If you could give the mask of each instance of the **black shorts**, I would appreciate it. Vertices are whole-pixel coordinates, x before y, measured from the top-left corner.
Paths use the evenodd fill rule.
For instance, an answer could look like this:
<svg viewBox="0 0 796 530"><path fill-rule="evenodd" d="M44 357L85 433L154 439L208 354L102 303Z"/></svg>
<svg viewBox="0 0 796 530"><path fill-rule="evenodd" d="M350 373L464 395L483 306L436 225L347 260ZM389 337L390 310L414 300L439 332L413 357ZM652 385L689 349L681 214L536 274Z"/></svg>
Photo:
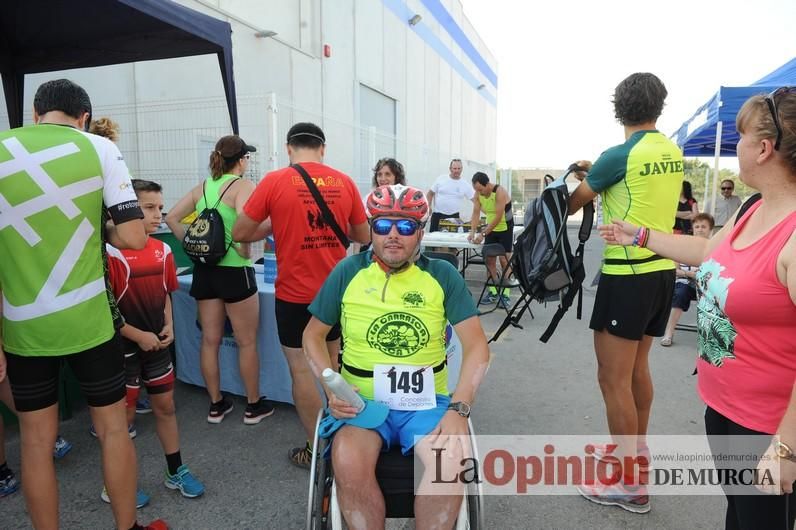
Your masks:
<svg viewBox="0 0 796 530"><path fill-rule="evenodd" d="M117 334L112 339L93 348L78 353L61 356L22 356L6 351L8 374L16 408L22 412L30 412L44 409L58 403L58 392L59 374L62 362L68 363L79 383L87 404L92 407L101 407L111 405L124 398L126 394L123 350Z"/></svg>
<svg viewBox="0 0 796 530"><path fill-rule="evenodd" d="M192 283L189 294L196 300L221 299L226 303L234 303L242 301L257 293L257 286L253 267L240 267L212 266L198 263L194 265Z"/></svg>
<svg viewBox="0 0 796 530"><path fill-rule="evenodd" d="M294 303L281 300L277 298L275 301L275 313L279 338L281 345L285 347L294 348L302 348L302 337L304 329L311 319L312 315L308 310L309 304ZM327 342L339 339L341 335L340 323L336 323L331 329L327 335L326 340Z"/></svg>
<svg viewBox="0 0 796 530"><path fill-rule="evenodd" d="M439 231L439 226L440 220L453 218L457 219L461 218L458 212L451 214L446 214L439 212L435 212L431 215L429 231L432 232Z"/></svg>
<svg viewBox="0 0 796 530"><path fill-rule="evenodd" d="M136 347L131 348L127 347L125 356L126 387L134 389L139 389L143 383L150 394L164 393L173 389L175 377L171 356L169 349L154 351L143 351Z"/></svg>
<svg viewBox="0 0 796 530"><path fill-rule="evenodd" d="M485 236L484 243L487 244L497 243L501 244L507 253L511 253L513 246L513 230L514 226L513 221L507 223L507 230L498 232L495 231L491 232Z"/></svg>
<svg viewBox="0 0 796 530"><path fill-rule="evenodd" d="M631 340L640 340L646 335L656 337L663 336L667 324L671 306L675 273L674 269L634 275L619 275L601 274L598 285L590 326L595 331L607 331L613 335Z"/></svg>
<svg viewBox="0 0 796 530"><path fill-rule="evenodd" d="M689 310L691 300L696 300L696 289L694 285L687 283L675 282L671 307L674 308L678 308L685 312Z"/></svg>

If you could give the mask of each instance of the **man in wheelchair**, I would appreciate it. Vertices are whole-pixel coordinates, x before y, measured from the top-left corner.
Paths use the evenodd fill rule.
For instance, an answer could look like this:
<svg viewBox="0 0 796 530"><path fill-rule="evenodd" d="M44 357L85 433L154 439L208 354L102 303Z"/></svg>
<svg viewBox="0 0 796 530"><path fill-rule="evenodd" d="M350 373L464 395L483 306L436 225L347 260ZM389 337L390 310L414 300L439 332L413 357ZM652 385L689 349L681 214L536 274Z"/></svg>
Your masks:
<svg viewBox="0 0 796 530"><path fill-rule="evenodd" d="M463 484L434 484L435 475L447 478L459 475L467 450L469 412L479 384L487 368L489 356L486 339L471 296L460 274L446 261L429 259L420 254L420 244L429 209L422 190L398 185L378 187L367 198L367 212L370 219L372 249L368 252L348 257L335 267L309 308L313 317L303 333L305 352L316 377L332 365L324 340L330 328L339 321L343 329L344 350L341 374L372 409L390 407L383 422L370 430L345 423L356 416L358 410L326 389L331 417L340 420L330 450L340 509L350 529L384 528L385 502L374 473L380 453L399 443L404 456L414 451L426 469L417 488L414 509L417 528L453 528L462 500ZM445 343L445 323L450 320L462 344L463 358L456 391L449 398ZM415 437L424 437L415 446Z"/></svg>

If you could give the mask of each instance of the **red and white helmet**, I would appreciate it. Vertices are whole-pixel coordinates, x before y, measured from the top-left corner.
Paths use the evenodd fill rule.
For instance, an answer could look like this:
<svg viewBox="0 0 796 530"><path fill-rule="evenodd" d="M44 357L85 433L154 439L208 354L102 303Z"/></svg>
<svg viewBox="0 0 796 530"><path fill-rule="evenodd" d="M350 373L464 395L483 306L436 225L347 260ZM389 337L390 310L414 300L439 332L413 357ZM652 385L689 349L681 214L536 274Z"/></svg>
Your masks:
<svg viewBox="0 0 796 530"><path fill-rule="evenodd" d="M369 218L373 218L389 216L410 218L415 220L422 225L427 221L429 214L429 207L424 193L416 188L395 184L397 185L382 186L375 189L368 195L366 202L366 210Z"/></svg>

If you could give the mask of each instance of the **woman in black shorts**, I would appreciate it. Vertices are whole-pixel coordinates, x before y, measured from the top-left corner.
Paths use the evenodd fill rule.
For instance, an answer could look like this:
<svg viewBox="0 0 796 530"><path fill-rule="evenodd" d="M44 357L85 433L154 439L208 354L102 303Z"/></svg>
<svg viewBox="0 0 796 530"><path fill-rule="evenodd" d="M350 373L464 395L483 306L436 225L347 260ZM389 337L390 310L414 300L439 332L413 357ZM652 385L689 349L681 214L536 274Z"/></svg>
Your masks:
<svg viewBox="0 0 796 530"><path fill-rule="evenodd" d="M225 329L225 317L229 317L239 353L240 372L246 391L248 403L244 416L244 424L255 424L273 413L273 408L259 393L259 360L256 341L259 322L259 303L258 292L251 260L249 244L232 242L231 231L236 219L255 187L254 182L240 177L248 168L250 153L257 150L235 135L228 135L219 140L210 156L209 168L212 175L196 186L178 202L166 217L166 222L178 240L184 239L185 227L180 221L186 216L215 206L223 220L228 249L226 255L215 265L195 263L190 294L197 300L202 336L200 356L201 369L211 403L207 419L208 423L220 423L233 408L232 399L221 394L218 356Z"/></svg>

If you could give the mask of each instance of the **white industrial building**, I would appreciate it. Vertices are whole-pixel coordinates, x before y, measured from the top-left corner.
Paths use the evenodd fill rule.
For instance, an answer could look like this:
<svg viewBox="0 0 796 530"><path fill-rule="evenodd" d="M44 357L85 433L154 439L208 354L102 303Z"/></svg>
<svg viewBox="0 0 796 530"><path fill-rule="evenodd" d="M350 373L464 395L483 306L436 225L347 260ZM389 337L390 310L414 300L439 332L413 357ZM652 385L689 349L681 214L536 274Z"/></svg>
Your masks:
<svg viewBox="0 0 796 530"><path fill-rule="evenodd" d="M231 23L234 65L241 137L258 148L250 176L257 180L268 170L286 165L285 135L292 122L313 121L323 128L327 137L326 162L352 175L362 191L369 190L373 164L381 157L393 156L405 164L409 183L426 189L440 173L446 172L450 158L463 159L465 179L478 169L495 176L497 67L495 59L463 13L459 0L179 0L180 4ZM85 87L94 101L94 117L109 116L121 124L120 146L134 176L164 183L167 207L207 174L207 160L216 138L232 132L216 55L202 56L28 75L25 81L25 123L30 123L33 94L41 81L66 76ZM8 126L4 115L0 126Z"/></svg>

